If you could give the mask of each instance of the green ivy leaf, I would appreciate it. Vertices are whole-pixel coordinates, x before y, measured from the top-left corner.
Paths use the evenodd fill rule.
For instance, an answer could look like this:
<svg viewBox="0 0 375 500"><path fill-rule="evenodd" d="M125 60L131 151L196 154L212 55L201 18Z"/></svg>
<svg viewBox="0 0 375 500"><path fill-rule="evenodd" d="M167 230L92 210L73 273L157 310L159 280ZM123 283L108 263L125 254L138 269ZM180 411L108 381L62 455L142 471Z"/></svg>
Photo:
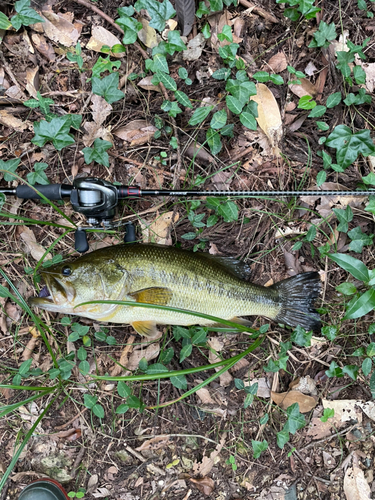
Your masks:
<svg viewBox="0 0 375 500"><path fill-rule="evenodd" d="M240 114L240 122L247 128L251 130L257 130L257 122L255 118L251 113L245 111Z"/></svg>
<svg viewBox="0 0 375 500"><path fill-rule="evenodd" d="M268 443L266 440L260 441L252 440L253 456L255 459L259 458L262 452L268 449Z"/></svg>
<svg viewBox="0 0 375 500"><path fill-rule="evenodd" d="M96 77L97 78L101 77L100 76L102 72L108 71L109 73L113 73L114 69L113 68L119 69L121 62L119 61L111 61L109 56L108 55L105 59L101 56L99 56L99 57L92 69L92 78Z"/></svg>
<svg viewBox="0 0 375 500"><path fill-rule="evenodd" d="M361 227L357 227L348 232L348 235L352 241L351 242L349 246L349 250L354 252L361 253L365 245L371 245L373 241L374 235L368 235L362 232Z"/></svg>
<svg viewBox="0 0 375 500"><path fill-rule="evenodd" d="M137 33L143 28L142 23L130 16L134 15L134 9L131 7L123 7L117 9L120 16L115 22L123 29L124 35L122 40L123 44L127 45L135 43L137 39Z"/></svg>
<svg viewBox="0 0 375 500"><path fill-rule="evenodd" d="M218 206L220 207L217 208L217 213L222 216L225 222L234 222L238 220L238 208L235 202L233 201L228 201Z"/></svg>
<svg viewBox="0 0 375 500"><path fill-rule="evenodd" d="M235 97L231 95L227 95L226 98L226 102L228 109L234 113L235 114L240 114L245 104L246 103L242 102Z"/></svg>
<svg viewBox="0 0 375 500"><path fill-rule="evenodd" d="M336 289L341 294L349 296L354 294L358 291L357 290L353 283L347 282L346 282L337 286Z"/></svg>
<svg viewBox="0 0 375 500"><path fill-rule="evenodd" d="M22 26L29 26L30 24L34 24L40 22L44 22L44 20L34 9L30 8L30 0L20 0L15 3L15 9L17 14L11 18L11 22L13 27L17 30Z"/></svg>
<svg viewBox="0 0 375 500"><path fill-rule="evenodd" d="M65 147L75 143L74 138L68 133L71 126L71 119L69 115L59 117L53 118L49 123L45 120L38 122L34 122L34 129L35 135L31 141L32 143L42 147L50 140L58 151Z"/></svg>
<svg viewBox="0 0 375 500"><path fill-rule="evenodd" d="M172 385L178 389L185 390L187 389L187 380L185 375L176 375L178 376L174 376L170 377L170 382L171 380Z"/></svg>
<svg viewBox="0 0 375 500"><path fill-rule="evenodd" d="M375 153L375 147L370 135L370 130L361 130L353 134L350 128L345 125L338 125L328 137L326 143L326 145L337 150L336 155L338 163L344 168L346 168L354 162L360 154L367 156Z"/></svg>
<svg viewBox="0 0 375 500"><path fill-rule="evenodd" d="M355 381L357 378L359 370L359 367L355 365L347 365L343 367L342 372L346 374Z"/></svg>
<svg viewBox="0 0 375 500"><path fill-rule="evenodd" d="M149 25L154 28L160 32L164 30L166 21L173 17L176 13L170 1L169 0L165 0L161 2L156 2L153 0L137 0L134 6L135 10L139 13L141 9L146 9L151 19Z"/></svg>
<svg viewBox="0 0 375 500"><path fill-rule="evenodd" d="M0 29L3 30L8 30L12 25L12 24L8 17L2 12L0 12Z"/></svg>
<svg viewBox="0 0 375 500"><path fill-rule="evenodd" d="M316 118L320 117L324 115L327 109L326 106L320 105L316 105L309 114L308 117L311 118Z"/></svg>
<svg viewBox="0 0 375 500"><path fill-rule="evenodd" d="M325 182L327 177L327 173L323 170L318 173L316 181L318 187L319 187Z"/></svg>
<svg viewBox="0 0 375 500"><path fill-rule="evenodd" d="M129 397L131 394L131 390L129 386L123 381L119 381L117 387L117 391L120 397L125 398Z"/></svg>
<svg viewBox="0 0 375 500"><path fill-rule="evenodd" d="M290 435L288 431L284 430L277 432L277 444L279 447L279 448L283 449L285 445L289 440L290 439Z"/></svg>
<svg viewBox="0 0 375 500"><path fill-rule="evenodd" d="M323 416L319 419L323 422L327 422L329 418L331 418L333 417L335 412L334 409L326 408L325 408L323 412Z"/></svg>
<svg viewBox="0 0 375 500"><path fill-rule="evenodd" d="M45 171L48 167L48 164L44 163L35 163L33 167L34 171L27 174L27 179L30 184L33 185L37 184L42 185L48 185L49 181L45 172Z"/></svg>
<svg viewBox="0 0 375 500"><path fill-rule="evenodd" d="M177 90L174 94L176 99L180 104L184 106L192 109L193 107L193 106L189 98L184 92L180 91Z"/></svg>
<svg viewBox="0 0 375 500"><path fill-rule="evenodd" d="M188 123L192 126L202 123L206 118L212 110L215 107L212 105L210 106L204 106L196 109L193 114Z"/></svg>
<svg viewBox="0 0 375 500"><path fill-rule="evenodd" d="M157 71L152 79L152 84L156 85L161 82L165 87L168 90L176 91L177 89L177 85L174 79L168 75L159 71Z"/></svg>
<svg viewBox="0 0 375 500"><path fill-rule="evenodd" d="M353 219L353 213L350 206L349 205L344 209L332 209L335 214L340 224L336 227L338 231L347 233L348 229L348 223L352 221Z"/></svg>
<svg viewBox="0 0 375 500"><path fill-rule="evenodd" d="M15 173L16 170L20 162L20 159L16 158L16 159L7 160L7 161L0 160L0 169ZM16 179L14 176L9 173L4 173L4 179L6 182L10 182Z"/></svg>
<svg viewBox="0 0 375 500"><path fill-rule="evenodd" d="M328 340L333 341L336 337L338 333L338 327L334 325L327 325L322 328L322 333Z"/></svg>
<svg viewBox="0 0 375 500"><path fill-rule="evenodd" d="M217 70L211 75L212 77L213 78L217 80L227 80L229 77L231 73L231 70L228 68L221 68Z"/></svg>
<svg viewBox="0 0 375 500"><path fill-rule="evenodd" d="M291 341L295 343L300 346L306 347L311 345L311 340L313 332L306 332L306 330L299 325L298 325L291 335Z"/></svg>
<svg viewBox="0 0 375 500"><path fill-rule="evenodd" d="M86 164L90 164L93 160L94 161L109 168L109 157L106 151L113 146L111 142L107 141L97 138L94 142L93 147L86 147L82 150Z"/></svg>
<svg viewBox="0 0 375 500"><path fill-rule="evenodd" d="M173 55L175 51L176 52L187 50L187 47L183 41L182 40L179 31L171 30L168 33L168 41L167 46L168 46L167 50L170 55Z"/></svg>
<svg viewBox="0 0 375 500"><path fill-rule="evenodd" d="M369 358L365 358L362 363L362 366L361 366L363 374L367 377L371 372L372 366L372 360Z"/></svg>
<svg viewBox="0 0 375 500"><path fill-rule="evenodd" d="M95 404L93 408L92 409L93 413L99 418L101 419L104 418L105 414L104 409L100 404Z"/></svg>
<svg viewBox="0 0 375 500"><path fill-rule="evenodd" d="M92 91L93 93L102 97L110 104L119 100L124 97L124 93L118 89L119 81L119 72L115 72L101 79L96 77L92 77Z"/></svg>
<svg viewBox="0 0 375 500"><path fill-rule="evenodd" d="M182 363L185 359L191 355L193 346L191 345L193 344L187 344L183 346L180 352L180 363Z"/></svg>
<svg viewBox="0 0 375 500"><path fill-rule="evenodd" d="M169 371L167 367L160 363L155 363L153 364L148 366L148 367L146 371L147 374L152 375L160 373L165 373Z"/></svg>
<svg viewBox="0 0 375 500"><path fill-rule="evenodd" d="M227 114L225 109L222 109L222 110L215 112L212 117L210 124L211 128L215 130L221 129L226 123L227 121Z"/></svg>
<svg viewBox="0 0 375 500"><path fill-rule="evenodd" d="M327 97L326 106L328 108L332 108L338 105L341 101L342 97L341 92L338 92L334 93Z"/></svg>
<svg viewBox="0 0 375 500"><path fill-rule="evenodd" d="M374 357L375 355L375 343L373 342L372 342L367 346L366 351L367 356L372 357Z"/></svg>
<svg viewBox="0 0 375 500"><path fill-rule="evenodd" d="M126 413L129 409L129 406L126 404L120 404L116 409L115 413L118 414L122 414Z"/></svg>
<svg viewBox="0 0 375 500"><path fill-rule="evenodd" d="M292 434L295 434L297 430L301 429L305 424L305 416L300 413L298 403L294 403L285 410L288 416L288 420L284 426L284 429Z"/></svg>
<svg viewBox="0 0 375 500"><path fill-rule="evenodd" d="M206 133L206 137L207 143L210 148L211 153L214 155L218 154L221 150L222 149L222 145L220 136L219 132L218 132L211 128L209 128Z"/></svg>
<svg viewBox="0 0 375 500"><path fill-rule="evenodd" d="M87 394L84 394L84 404L88 409L92 409L94 407L98 400L98 398L97 396L93 396L89 394L85 393Z"/></svg>

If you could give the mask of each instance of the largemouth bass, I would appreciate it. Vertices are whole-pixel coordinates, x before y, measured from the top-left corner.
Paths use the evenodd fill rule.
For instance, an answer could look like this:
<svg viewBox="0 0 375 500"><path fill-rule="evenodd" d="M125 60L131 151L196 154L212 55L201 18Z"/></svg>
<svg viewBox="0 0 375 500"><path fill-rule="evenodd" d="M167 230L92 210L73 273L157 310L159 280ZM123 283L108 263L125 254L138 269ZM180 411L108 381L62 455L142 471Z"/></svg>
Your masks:
<svg viewBox="0 0 375 500"><path fill-rule="evenodd" d="M204 253L195 253L171 247L141 244L127 244L103 248L84 255L73 261L52 266L41 273L46 285L38 297L30 300L31 305L50 311L81 316L98 321L131 324L138 333L147 336L153 336L156 332L156 325L213 325L213 322L199 317L165 310L110 304L91 304L76 306L85 302L100 300L132 301L142 303L170 306L238 322L241 316L263 316L293 327L299 325L308 330L318 330L320 326L319 316L313 307L321 287L318 272L303 273L267 287L256 285L242 279L247 265L232 258L215 257Z"/></svg>

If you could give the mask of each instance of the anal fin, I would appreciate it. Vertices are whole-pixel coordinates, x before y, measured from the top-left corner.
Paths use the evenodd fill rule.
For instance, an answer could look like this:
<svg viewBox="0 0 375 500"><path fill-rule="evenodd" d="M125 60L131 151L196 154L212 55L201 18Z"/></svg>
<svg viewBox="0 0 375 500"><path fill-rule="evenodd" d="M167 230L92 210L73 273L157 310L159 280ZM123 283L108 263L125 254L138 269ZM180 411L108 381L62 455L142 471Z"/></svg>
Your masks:
<svg viewBox="0 0 375 500"><path fill-rule="evenodd" d="M156 327L156 323L153 321L135 321L131 324L134 329L135 329L137 333L146 337L151 337L151 338L156 336L158 332Z"/></svg>

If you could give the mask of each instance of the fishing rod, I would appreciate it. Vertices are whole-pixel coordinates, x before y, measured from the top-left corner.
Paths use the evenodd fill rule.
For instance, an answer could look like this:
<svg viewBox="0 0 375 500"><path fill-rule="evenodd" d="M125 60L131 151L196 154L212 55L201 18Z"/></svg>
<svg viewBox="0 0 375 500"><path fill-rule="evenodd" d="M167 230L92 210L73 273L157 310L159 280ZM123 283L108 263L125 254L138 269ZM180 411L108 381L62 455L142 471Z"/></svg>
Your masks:
<svg viewBox="0 0 375 500"><path fill-rule="evenodd" d="M69 198L74 211L81 213L87 218L87 223L94 227L103 226L108 229L114 227L113 220L119 200L142 198L146 196L191 197L201 197L205 196L214 197L230 196L235 197L285 197L308 196L351 196L360 197L375 194L375 190L353 190L349 191L343 190L239 190L235 191L217 190L202 191L198 190L172 190L162 189L154 190L122 185L118 186L99 178L90 177L74 179L73 184L59 184L37 185L33 187L26 185L21 185L14 188L0 188L0 193L17 197L23 199L42 199L42 195L51 201ZM79 227L75 234L75 249L81 253L87 251L88 245L85 230L90 227ZM134 227L129 226L125 236L125 241L135 241Z"/></svg>

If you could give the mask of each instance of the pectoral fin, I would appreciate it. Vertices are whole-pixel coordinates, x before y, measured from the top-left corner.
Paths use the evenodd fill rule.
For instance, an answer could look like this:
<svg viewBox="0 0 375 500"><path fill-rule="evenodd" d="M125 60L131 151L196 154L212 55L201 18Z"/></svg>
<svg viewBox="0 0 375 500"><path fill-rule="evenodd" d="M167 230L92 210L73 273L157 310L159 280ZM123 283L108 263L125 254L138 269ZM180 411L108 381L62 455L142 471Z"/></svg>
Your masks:
<svg viewBox="0 0 375 500"><path fill-rule="evenodd" d="M172 297L172 292L170 289L161 287L152 287L133 292L128 294L129 295L137 301L135 302L152 304L159 305L167 305Z"/></svg>
<svg viewBox="0 0 375 500"><path fill-rule="evenodd" d="M152 321L136 321L132 323L131 324L134 329L135 329L138 334L148 337L152 337L156 336L157 332L156 323Z"/></svg>

